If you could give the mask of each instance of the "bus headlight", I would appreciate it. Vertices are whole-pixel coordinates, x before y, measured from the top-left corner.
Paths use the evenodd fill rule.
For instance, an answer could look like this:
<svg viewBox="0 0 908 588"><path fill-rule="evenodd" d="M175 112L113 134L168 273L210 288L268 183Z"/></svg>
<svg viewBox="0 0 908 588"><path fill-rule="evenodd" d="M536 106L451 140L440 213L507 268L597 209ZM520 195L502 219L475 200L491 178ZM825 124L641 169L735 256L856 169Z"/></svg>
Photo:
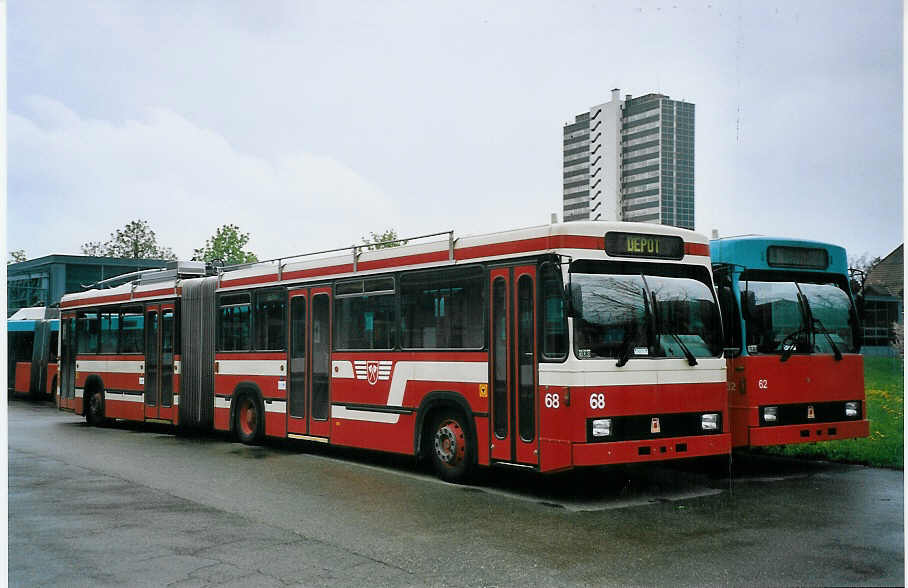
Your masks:
<svg viewBox="0 0 908 588"><path fill-rule="evenodd" d="M778 407L774 406L768 406L763 408L763 418L765 422L777 422Z"/></svg>
<svg viewBox="0 0 908 588"><path fill-rule="evenodd" d="M845 417L849 418L853 418L858 416L858 402L845 402Z"/></svg>
<svg viewBox="0 0 908 588"><path fill-rule="evenodd" d="M701 415L701 429L705 431L710 430L717 430L718 426L719 416L717 413L707 413Z"/></svg>
<svg viewBox="0 0 908 588"><path fill-rule="evenodd" d="M605 437L610 435L611 430L611 419L596 419L592 421L592 433L594 437Z"/></svg>

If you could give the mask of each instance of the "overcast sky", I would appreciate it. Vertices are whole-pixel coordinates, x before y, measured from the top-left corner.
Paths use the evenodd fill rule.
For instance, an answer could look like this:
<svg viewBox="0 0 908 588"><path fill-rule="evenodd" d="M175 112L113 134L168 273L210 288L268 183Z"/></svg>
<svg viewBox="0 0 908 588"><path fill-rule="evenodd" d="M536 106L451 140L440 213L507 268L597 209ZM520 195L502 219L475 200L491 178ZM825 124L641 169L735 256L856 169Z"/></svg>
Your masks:
<svg viewBox="0 0 908 588"><path fill-rule="evenodd" d="M611 87L636 96L655 91L696 104L696 229L726 235L753 233L825 240L844 245L851 255L885 255L902 241L902 11L900 2L627 1L539 2L96 2L11 2L8 6L8 250L25 249L30 258L52 253L78 253L83 242L101 240L134 218L148 219L160 242L186 259L222 224L235 223L252 236L249 247L262 258L353 244L366 234L394 227L402 236L449 230L469 234L548 223L552 212L562 213L562 125L591 106L609 100Z"/></svg>

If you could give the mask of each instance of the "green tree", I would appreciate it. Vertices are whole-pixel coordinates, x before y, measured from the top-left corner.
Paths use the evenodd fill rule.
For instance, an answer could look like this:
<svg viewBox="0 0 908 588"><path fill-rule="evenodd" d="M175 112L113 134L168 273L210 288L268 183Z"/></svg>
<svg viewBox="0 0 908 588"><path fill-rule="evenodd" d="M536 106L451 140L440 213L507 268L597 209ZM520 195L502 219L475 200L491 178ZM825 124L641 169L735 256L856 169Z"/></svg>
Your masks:
<svg viewBox="0 0 908 588"><path fill-rule="evenodd" d="M407 240L399 240L396 230L392 228L378 234L370 231L370 238L362 237L363 244L367 250L371 250L387 248L399 246L407 243Z"/></svg>
<svg viewBox="0 0 908 588"><path fill-rule="evenodd" d="M10 252L9 251L8 264L15 263L23 262L27 260L26 251L22 249L18 249Z"/></svg>
<svg viewBox="0 0 908 588"><path fill-rule="evenodd" d="M82 245L82 253L88 255L140 259L160 259L175 260L176 256L170 248L158 245L155 233L150 227L148 221L137 219L112 233L109 240L102 244L98 242L87 242Z"/></svg>
<svg viewBox="0 0 908 588"><path fill-rule="evenodd" d="M248 233L242 233L237 225L225 224L216 230L216 232L211 238L207 239L203 247L194 250L192 259L196 261L221 261L228 265L256 262L258 259L255 253L243 250L250 238Z"/></svg>
<svg viewBox="0 0 908 588"><path fill-rule="evenodd" d="M82 244L81 249L82 254L95 257L101 257L105 256L104 247L101 242L89 242Z"/></svg>

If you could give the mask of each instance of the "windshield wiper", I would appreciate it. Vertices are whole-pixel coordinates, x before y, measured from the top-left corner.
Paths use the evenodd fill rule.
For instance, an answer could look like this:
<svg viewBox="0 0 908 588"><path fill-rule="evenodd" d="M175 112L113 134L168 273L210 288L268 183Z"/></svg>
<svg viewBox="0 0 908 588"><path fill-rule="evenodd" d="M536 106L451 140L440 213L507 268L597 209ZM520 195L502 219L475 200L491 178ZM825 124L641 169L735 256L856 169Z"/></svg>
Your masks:
<svg viewBox="0 0 908 588"><path fill-rule="evenodd" d="M637 333L631 333L624 342L621 353L616 364L616 367L622 367L627 364L631 355L631 350L635 347L637 338ZM648 323L651 319L652 314L651 314L647 299L645 287L642 292L644 301L644 305L645 319Z"/></svg>
<svg viewBox="0 0 908 588"><path fill-rule="evenodd" d="M678 344L685 356L689 365L693 366L699 363L693 354L674 329L669 325L664 324L659 317L656 297L654 292L651 292L651 300L654 316L657 317L657 329L665 332L672 336Z"/></svg>
<svg viewBox="0 0 908 588"><path fill-rule="evenodd" d="M829 332L820 320L819 318L813 317L813 321L820 326L822 330L821 332L825 335L834 353L835 360L838 361L842 360L843 356L837 345L836 345Z"/></svg>
<svg viewBox="0 0 908 588"><path fill-rule="evenodd" d="M802 327L784 337L780 344L782 349L782 353L779 361L784 362L788 360L796 348L796 343L786 347L786 342L804 333L809 333L809 329Z"/></svg>
<svg viewBox="0 0 908 588"><path fill-rule="evenodd" d="M811 319L812 317L806 297L801 290L798 283L794 282L797 292L798 303L801 313L802 322L803 326L787 336L781 341L782 353L779 361L784 362L788 360L794 351L797 345L795 344L786 350L785 342L803 333L807 333L808 337L812 332L812 326ZM809 352L813 351L810 339L808 339Z"/></svg>
<svg viewBox="0 0 908 588"><path fill-rule="evenodd" d="M620 355L616 364L616 367L623 367L629 360L631 354L631 350L634 346L635 341L635 337L631 336L625 341Z"/></svg>

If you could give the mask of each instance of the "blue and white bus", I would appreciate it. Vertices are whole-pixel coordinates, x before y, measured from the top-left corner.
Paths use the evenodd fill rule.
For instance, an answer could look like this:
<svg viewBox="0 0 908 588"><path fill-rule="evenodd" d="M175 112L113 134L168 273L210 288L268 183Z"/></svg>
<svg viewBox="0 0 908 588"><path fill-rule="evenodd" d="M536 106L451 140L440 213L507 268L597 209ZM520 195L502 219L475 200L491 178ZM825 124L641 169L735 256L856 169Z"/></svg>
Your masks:
<svg viewBox="0 0 908 588"><path fill-rule="evenodd" d="M8 358L8 394L25 394L34 399L53 398L57 387L59 332L60 328L59 309L41 307L21 308L7 320L8 336L7 340Z"/></svg>

